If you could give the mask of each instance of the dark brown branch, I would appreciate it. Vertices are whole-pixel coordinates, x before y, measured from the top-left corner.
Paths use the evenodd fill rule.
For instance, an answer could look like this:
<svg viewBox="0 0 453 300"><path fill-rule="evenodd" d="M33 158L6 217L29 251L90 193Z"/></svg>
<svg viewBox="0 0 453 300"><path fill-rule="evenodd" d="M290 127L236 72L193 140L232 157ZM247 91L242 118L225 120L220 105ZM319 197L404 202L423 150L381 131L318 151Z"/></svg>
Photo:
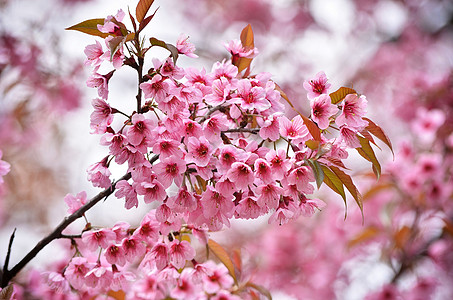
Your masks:
<svg viewBox="0 0 453 300"><path fill-rule="evenodd" d="M8 246L7 253L5 260L4 267L3 266L2 276L8 272L8 268L11 251L12 246L13 242L15 236L16 228L15 228L10 238Z"/></svg>
<svg viewBox="0 0 453 300"><path fill-rule="evenodd" d="M258 133L260 129L258 128L232 128L234 129L229 129L225 131L221 131L224 133L241 132L246 132L254 134L256 134Z"/></svg>
<svg viewBox="0 0 453 300"><path fill-rule="evenodd" d="M108 197L115 191L115 187L118 181L131 179L131 175L132 174L128 173L122 177L111 185L111 187L101 192L90 200L78 210L69 216L64 218L62 222L48 235L38 242L32 250L30 250L26 256L10 270L5 267L2 275L1 284L2 288L6 287L11 279L15 277L42 249L54 240L62 237L62 231L68 227L72 223L83 216L85 212L91 208L101 200ZM5 266L7 265L7 261L5 261ZM10 238L10 244L12 241ZM6 257L9 259L9 256Z"/></svg>

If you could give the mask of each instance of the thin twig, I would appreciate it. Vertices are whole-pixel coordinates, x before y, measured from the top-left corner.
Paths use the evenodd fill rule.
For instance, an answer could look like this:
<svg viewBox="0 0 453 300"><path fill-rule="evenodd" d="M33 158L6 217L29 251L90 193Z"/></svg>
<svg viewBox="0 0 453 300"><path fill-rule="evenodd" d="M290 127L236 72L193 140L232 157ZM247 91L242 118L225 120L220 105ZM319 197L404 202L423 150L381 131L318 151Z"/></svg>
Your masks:
<svg viewBox="0 0 453 300"><path fill-rule="evenodd" d="M8 268L11 251L12 246L13 242L13 241L15 237L16 227L10 237L10 238L8 246L7 253L5 260L4 266L3 267L3 271L2 275L6 274L8 272Z"/></svg>

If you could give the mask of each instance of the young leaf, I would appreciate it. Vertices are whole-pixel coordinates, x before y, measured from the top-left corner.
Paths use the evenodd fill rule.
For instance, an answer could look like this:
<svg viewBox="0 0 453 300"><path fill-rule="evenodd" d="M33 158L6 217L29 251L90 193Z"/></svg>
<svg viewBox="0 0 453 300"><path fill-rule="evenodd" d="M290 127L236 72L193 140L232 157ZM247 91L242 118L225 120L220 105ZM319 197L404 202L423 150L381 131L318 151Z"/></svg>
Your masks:
<svg viewBox="0 0 453 300"><path fill-rule="evenodd" d="M305 162L312 168L316 181L318 189L319 189L321 185L324 180L324 173L319 162L316 160L309 159L305 159Z"/></svg>
<svg viewBox="0 0 453 300"><path fill-rule="evenodd" d="M242 31L240 37L243 48L248 49L253 49L254 47L254 40L253 31L250 24L248 24ZM252 58L249 58L241 57L236 61L233 63L238 67L238 71L239 73L243 71L245 69L249 67L252 61Z"/></svg>
<svg viewBox="0 0 453 300"><path fill-rule="evenodd" d="M97 36L104 38L108 37L108 33L104 33L98 30L97 25L103 25L104 23L104 19L103 19L97 18L99 19L93 19L87 20L67 28L65 29L68 30L74 30L82 32L90 35Z"/></svg>
<svg viewBox="0 0 453 300"><path fill-rule="evenodd" d="M322 170L325 176L324 175L324 180L323 182L328 186L336 193L340 195L343 199L345 204L345 220L347 216L347 205L345 193L343 184L336 174L328 167L325 165L321 165Z"/></svg>
<svg viewBox="0 0 453 300"><path fill-rule="evenodd" d="M340 102L349 94L357 94L357 93L354 89L346 87L340 87L338 90L330 94L331 102L332 104L336 104Z"/></svg>
<svg viewBox="0 0 453 300"><path fill-rule="evenodd" d="M381 231L380 229L374 226L370 226L366 228L352 239L348 243L348 247L350 248L355 246L361 243L371 239L378 235Z"/></svg>
<svg viewBox="0 0 453 300"><path fill-rule="evenodd" d="M382 129L382 128L377 125L372 121L369 119L365 117L362 118L367 121L368 121L369 124L368 125L365 129L382 141L389 147L392 152L393 156L394 154L394 153L391 141Z"/></svg>
<svg viewBox="0 0 453 300"><path fill-rule="evenodd" d="M174 62L176 65L176 61L178 58L178 51L176 47L170 44L168 44L161 40L159 40L153 37L154 38L150 38L150 42L152 46L158 46L166 49L170 52Z"/></svg>
<svg viewBox="0 0 453 300"><path fill-rule="evenodd" d="M351 177L337 167L333 166L330 166L330 169L336 174L339 179L348 190L355 200L361 211L362 216L362 220L364 218L363 211L363 201L362 196L353 182Z"/></svg>
<svg viewBox="0 0 453 300"><path fill-rule="evenodd" d="M272 296L270 292L264 287L256 284L249 281L249 282L246 283L247 288L248 287L250 287L256 290L263 295L269 300L272 300Z"/></svg>
<svg viewBox="0 0 453 300"><path fill-rule="evenodd" d="M148 24L153 18L155 15L158 9L156 9L156 10L152 15L147 17L141 22L140 22L138 31L136 32L138 33L142 31Z"/></svg>
<svg viewBox="0 0 453 300"><path fill-rule="evenodd" d="M154 0L140 0L136 8L136 17L138 22L141 23L145 17L148 11L152 4L153 4Z"/></svg>
<svg viewBox="0 0 453 300"><path fill-rule="evenodd" d="M137 27L136 22L130 11L129 7L128 9L129 17L130 17L134 30L135 33L137 31Z"/></svg>
<svg viewBox="0 0 453 300"><path fill-rule="evenodd" d="M115 54L122 46L126 40L127 38L128 37L118 36L117 37L113 37L108 43L110 51L110 61L112 61Z"/></svg>
<svg viewBox="0 0 453 300"><path fill-rule="evenodd" d="M379 162L368 140L362 137L358 136L361 146L360 148L356 148L360 155L372 163L373 172L374 172L377 178L378 179L379 179L381 172L381 167Z"/></svg>
<svg viewBox="0 0 453 300"><path fill-rule="evenodd" d="M224 248L216 242L209 238L208 243L208 247L226 267L231 275L235 281L236 282L237 281L234 270L234 266L232 261L230 257Z"/></svg>

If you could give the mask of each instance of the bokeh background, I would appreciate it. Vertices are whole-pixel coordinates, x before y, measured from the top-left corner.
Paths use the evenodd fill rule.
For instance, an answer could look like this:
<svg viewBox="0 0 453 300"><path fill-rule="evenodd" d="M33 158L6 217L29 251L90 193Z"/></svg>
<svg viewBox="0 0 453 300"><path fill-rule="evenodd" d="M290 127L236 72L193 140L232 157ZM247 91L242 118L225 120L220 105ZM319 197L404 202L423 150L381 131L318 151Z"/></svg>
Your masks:
<svg viewBox="0 0 453 300"><path fill-rule="evenodd" d="M369 173L370 165L357 162L352 152L349 165L365 197L365 221L362 225L360 213L350 204L348 219L343 220L344 207L340 199L323 188L316 195L328 203L328 207L315 217L277 228L267 224L267 219L250 222L235 222L232 229L217 238L232 249L240 249L251 275L271 290L277 299L400 299L425 299L414 295L427 295L433 299L451 299L453 293L448 283L452 279L451 234L453 220L451 154L453 147L452 124L453 94L453 2L446 0L261 0L210 0L154 1L160 9L145 33L174 44L181 33L187 33L197 48L199 59L181 58L180 65L210 68L213 61L229 57L222 43L239 37L242 27L251 23L255 37L255 45L261 52L252 64L252 72L268 71L297 106L308 115L310 106L301 83L322 69L336 88L345 84L367 96L370 115L388 134L394 145L395 159L383 143L377 152L382 163L384 174L378 184ZM107 0L0 0L0 148L3 152L2 159L13 166L0 189L0 261L4 261L9 235L17 228L11 264L19 260L39 239L56 225L66 213L63 196L85 190L90 196L99 192L86 181L86 168L104 157L98 136L90 135L89 119L91 99L97 96L96 90L87 88L85 83L89 70L84 69L84 47L95 42L94 37L63 29L84 20L115 15L118 9L135 9L136 1ZM137 224L146 210L146 206L126 211L122 202L112 198L88 213L97 225L111 225L120 218ZM121 106L133 97L136 83L134 74L122 69L112 80L109 100ZM58 257L65 257L64 244L55 243L36 257L30 267L41 269ZM425 157L433 158L436 171L427 175L419 168ZM75 232L84 226L81 222L72 227ZM123 170L115 170L114 177L119 178ZM22 274L18 281L27 282L27 276Z"/></svg>

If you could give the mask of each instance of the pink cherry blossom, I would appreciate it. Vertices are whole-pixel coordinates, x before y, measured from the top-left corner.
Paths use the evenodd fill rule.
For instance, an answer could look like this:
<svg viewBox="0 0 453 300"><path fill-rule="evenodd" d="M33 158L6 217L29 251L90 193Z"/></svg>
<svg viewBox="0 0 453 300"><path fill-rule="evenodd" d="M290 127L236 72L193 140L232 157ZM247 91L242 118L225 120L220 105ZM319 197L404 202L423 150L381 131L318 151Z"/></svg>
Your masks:
<svg viewBox="0 0 453 300"><path fill-rule="evenodd" d="M227 176L235 185L237 189L241 189L243 190L247 188L249 184L252 184L254 180L254 174L251 168L247 164L240 162L235 162L231 165L231 169L228 171Z"/></svg>
<svg viewBox="0 0 453 300"><path fill-rule="evenodd" d="M192 277L192 270L188 269L184 269L181 273L180 277L178 278L177 283L173 290L172 290L170 294L172 298L179 299L200 299L200 294L199 296L200 288L198 285L194 284Z"/></svg>
<svg viewBox="0 0 453 300"><path fill-rule="evenodd" d="M223 214L227 216L231 216L234 207L233 198L232 194L223 194L219 193L216 189L211 186L207 186L207 190L203 194L200 200L203 208L203 213L206 218L214 217L219 211Z"/></svg>
<svg viewBox="0 0 453 300"><path fill-rule="evenodd" d="M87 57L86 61L85 62L86 65L91 65L95 67L99 66L102 62L101 56L105 53L103 52L102 45L97 41L96 40L96 44L89 45L85 48L84 52Z"/></svg>
<svg viewBox="0 0 453 300"><path fill-rule="evenodd" d="M308 182L311 182L315 180L313 173L313 172L310 168L305 166L301 166L291 171L287 179L289 184L294 185L296 185L299 192L307 193L309 194L313 192L313 186Z"/></svg>
<svg viewBox="0 0 453 300"><path fill-rule="evenodd" d="M195 251L192 247L189 242L185 241L174 240L174 241L170 243L169 252L169 260L172 265L178 269L183 268L186 262L186 260L192 260L195 256Z"/></svg>
<svg viewBox="0 0 453 300"><path fill-rule="evenodd" d="M346 126L341 126L340 129L340 136L338 142L339 143L344 143L347 147L352 148L356 148L361 147L360 141L359 140L357 136L357 132L354 128Z"/></svg>
<svg viewBox="0 0 453 300"><path fill-rule="evenodd" d="M189 42L189 38L187 35L181 34L176 43L176 47L179 53L187 56L193 58L197 58L198 56L194 54L195 48L195 46L191 43Z"/></svg>
<svg viewBox="0 0 453 300"><path fill-rule="evenodd" d="M173 181L178 185L180 185L182 181L182 176L186 169L186 165L185 161L180 158L173 156L164 159L159 163L154 166L153 169L156 173L157 177L164 188L168 188Z"/></svg>
<svg viewBox="0 0 453 300"><path fill-rule="evenodd" d="M89 287L93 288L97 288L101 291L106 291L108 290L110 285L113 278L113 274L111 270L101 265L96 266L86 273L85 278L85 284Z"/></svg>
<svg viewBox="0 0 453 300"><path fill-rule="evenodd" d="M188 148L188 152L185 158L187 163L195 163L198 167L203 167L207 166L210 160L212 155L213 149L211 145L205 137L200 137L199 139L194 137L189 137L187 145Z"/></svg>
<svg viewBox="0 0 453 300"><path fill-rule="evenodd" d="M279 180L283 179L284 175L290 170L291 166L291 161L286 158L286 154L284 149L280 149L276 151L271 149L265 156L265 158L271 165L271 169L273 177L277 180Z"/></svg>
<svg viewBox="0 0 453 300"><path fill-rule="evenodd" d="M255 219L262 215L267 211L267 207L258 205L256 198L252 192L248 192L250 193L244 193L244 194L238 205L236 206L235 211L235 217L237 218L250 219Z"/></svg>
<svg viewBox="0 0 453 300"><path fill-rule="evenodd" d="M308 130L303 121L300 115L295 116L291 121L285 116L280 117L279 122L280 120L280 132L281 136L291 139L301 139L305 138L309 134Z"/></svg>
<svg viewBox="0 0 453 300"><path fill-rule="evenodd" d="M93 186L98 187L107 188L111 186L111 182L109 178L111 174L110 170L109 170L107 165L108 161L108 157L106 157L100 162L94 164L90 166L87 170L88 175L88 179L91 183L92 181Z"/></svg>
<svg viewBox="0 0 453 300"><path fill-rule="evenodd" d="M217 114L212 116L207 120L203 123L203 132L206 138L207 139L212 143L220 141L220 135L221 131L224 131L228 129L228 120L227 120L225 115L221 114Z"/></svg>
<svg viewBox="0 0 453 300"><path fill-rule="evenodd" d="M215 80L214 80L211 87L212 88L212 92L207 95L203 98L205 102L209 105L215 106L223 104L225 101L231 99L231 95L233 88L227 78L223 77L220 78Z"/></svg>
<svg viewBox="0 0 453 300"><path fill-rule="evenodd" d="M75 197L70 194L67 194L64 198L65 203L68 205L68 214L71 214L78 210L81 207L86 204L87 199L87 195L85 191L83 191L78 193Z"/></svg>
<svg viewBox="0 0 453 300"><path fill-rule="evenodd" d="M99 229L101 230L93 231L85 231L82 235L82 240L88 249L92 251L97 250L98 246L99 247L106 249L111 243L115 241L116 237L116 235L112 230L108 229Z"/></svg>
<svg viewBox="0 0 453 300"><path fill-rule="evenodd" d="M136 146L142 143L143 139L147 138L151 139L152 135L151 131L154 126L152 119L145 118L145 116L141 114L134 114L131 119L132 125L128 129L126 135L128 140L132 145Z"/></svg>
<svg viewBox="0 0 453 300"><path fill-rule="evenodd" d="M136 237L129 237L131 238L126 238L122 241L121 248L124 249L124 253L126 261L131 263L145 254L146 250L146 246L143 244L141 240Z"/></svg>
<svg viewBox="0 0 453 300"><path fill-rule="evenodd" d="M149 254L151 259L152 258L155 262L156 267L158 270L162 270L167 266L169 262L169 258L168 254L169 252L169 248L167 244L163 243L156 243Z"/></svg>
<svg viewBox="0 0 453 300"><path fill-rule="evenodd" d="M228 270L224 265L215 265L211 262L205 263L206 268L211 271L206 275L208 276L203 276L203 287L206 292L211 294L216 293L223 289L227 289L231 287L234 282L233 278L229 275Z"/></svg>
<svg viewBox="0 0 453 300"><path fill-rule="evenodd" d="M279 129L279 117L282 115L278 113L274 114L273 114L268 117L264 118L257 118L258 125L260 126L260 130L259 133L260 137L264 139L268 139L272 141L276 141L280 138Z"/></svg>
<svg viewBox="0 0 453 300"><path fill-rule="evenodd" d="M148 99L153 98L158 102L162 101L166 98L168 93L170 89L170 84L159 74L157 74L153 76L153 77L150 81L144 82L140 84L140 87L143 91L145 98Z"/></svg>
<svg viewBox="0 0 453 300"><path fill-rule="evenodd" d="M229 61L224 61L222 62L218 62L214 63L212 68L213 78L216 79L220 79L221 77L225 77L231 84L234 80L233 79L237 77L238 71L237 67L234 65Z"/></svg>
<svg viewBox="0 0 453 300"><path fill-rule="evenodd" d="M108 263L118 265L123 267L126 262L125 252L124 250L121 246L115 245L111 245L106 249L105 253L105 257Z"/></svg>
<svg viewBox="0 0 453 300"><path fill-rule="evenodd" d="M269 209L275 209L277 208L280 197L283 193L283 188L273 183L270 183L270 184L258 186L256 190L257 194L259 195L257 199L257 204L262 207L266 207Z"/></svg>
<svg viewBox="0 0 453 300"><path fill-rule="evenodd" d="M337 117L335 121L338 126L346 125L357 130L361 130L368 125L368 122L362 119L366 113L367 101L364 95L359 96L355 94L348 94L345 98L342 106L342 110L341 114Z"/></svg>
<svg viewBox="0 0 453 300"><path fill-rule="evenodd" d="M138 203L137 194L135 190L132 185L130 185L126 180L122 180L118 182L117 182L116 186L117 192L116 190L115 195L118 199L119 198L125 197L125 209L129 209L133 207L138 207Z"/></svg>
<svg viewBox="0 0 453 300"><path fill-rule="evenodd" d="M168 198L167 203L166 201L167 206L176 212L182 213L183 212L190 212L196 209L197 207L196 199L193 197L192 193L188 191L186 187L181 187L183 188L180 188L177 195Z"/></svg>
<svg viewBox="0 0 453 300"><path fill-rule="evenodd" d="M323 94L328 94L331 85L328 81L326 74L322 71L318 73L317 73L314 78L304 81L303 86L308 93L307 95L308 99L312 100L313 99Z"/></svg>
<svg viewBox="0 0 453 300"><path fill-rule="evenodd" d="M337 113L338 109L333 105L331 104L331 100L329 96L325 94L323 94L318 97L311 100L311 117L317 124L320 129L326 129L329 125L330 121L330 117Z"/></svg>
<svg viewBox="0 0 453 300"><path fill-rule="evenodd" d="M90 128L92 129L92 133L101 134L106 132L108 126L110 126L113 121L113 111L109 104L102 99L97 99L92 100L92 105L94 109L90 116Z"/></svg>
<svg viewBox="0 0 453 300"><path fill-rule="evenodd" d="M233 103L239 104L242 109L247 110L252 110L263 111L267 109L271 106L269 101L264 97L266 96L265 91L262 87L254 86L251 85L250 81L246 79L243 79L238 82L237 87L237 96L230 101Z"/></svg>
<svg viewBox="0 0 453 300"><path fill-rule="evenodd" d="M237 57L237 58L242 57L249 58L253 58L257 56L259 52L258 53L258 49L255 48L251 49L244 48L240 40L234 39L235 40L231 40L228 44L224 44L225 48L230 52L233 57L233 59Z"/></svg>
<svg viewBox="0 0 453 300"><path fill-rule="evenodd" d="M446 119L446 115L442 110L438 109L427 110L426 108L422 107L416 110L416 117L411 123L413 131L414 131L422 142L429 143L433 141L435 137L437 131L444 123Z"/></svg>
<svg viewBox="0 0 453 300"><path fill-rule="evenodd" d="M88 78L86 82L87 86L93 88L97 88L98 90L98 95L103 99L108 99L109 88L108 87L108 83L113 74L113 71L105 75L102 75L96 72L95 72Z"/></svg>
<svg viewBox="0 0 453 300"><path fill-rule="evenodd" d="M80 289L85 286L85 276L89 270L93 267L93 264L89 263L85 257L74 257L69 263L67 267L64 272L64 275L67 279L73 288Z"/></svg>

